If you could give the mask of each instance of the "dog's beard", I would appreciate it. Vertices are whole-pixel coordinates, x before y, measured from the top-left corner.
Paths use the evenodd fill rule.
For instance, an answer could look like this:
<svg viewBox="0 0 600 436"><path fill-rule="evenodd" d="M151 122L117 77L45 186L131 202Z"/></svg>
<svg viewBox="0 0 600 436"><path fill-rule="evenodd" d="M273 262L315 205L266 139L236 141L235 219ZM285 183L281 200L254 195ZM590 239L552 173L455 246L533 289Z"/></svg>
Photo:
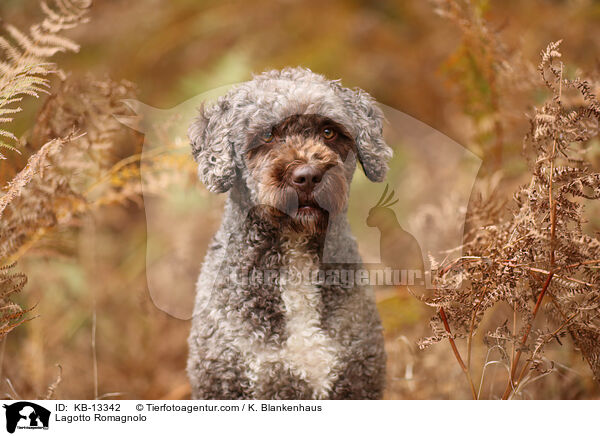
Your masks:
<svg viewBox="0 0 600 436"><path fill-rule="evenodd" d="M330 218L342 211L347 197L347 184L341 169L328 171L312 193L308 194L296 190L282 181L276 181L272 180L267 183L263 183L259 188L259 202L264 206L263 213L274 225L284 230L288 229L295 232L311 235L322 234L326 232Z"/></svg>

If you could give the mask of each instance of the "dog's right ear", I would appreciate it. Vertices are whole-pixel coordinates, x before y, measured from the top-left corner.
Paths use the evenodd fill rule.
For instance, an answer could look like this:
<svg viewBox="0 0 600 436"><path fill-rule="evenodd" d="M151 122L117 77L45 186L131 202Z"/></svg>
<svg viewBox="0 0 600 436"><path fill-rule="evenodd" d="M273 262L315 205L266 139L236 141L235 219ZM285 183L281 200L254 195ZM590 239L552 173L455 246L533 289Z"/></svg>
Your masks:
<svg viewBox="0 0 600 436"><path fill-rule="evenodd" d="M198 165L198 174L200 179L211 192L220 193L228 191L234 183L236 175L236 170L233 155L232 131L237 123L229 102L224 98L219 98L215 104L208 108L201 106L198 117L194 119L188 130L188 136L191 143L193 156Z"/></svg>

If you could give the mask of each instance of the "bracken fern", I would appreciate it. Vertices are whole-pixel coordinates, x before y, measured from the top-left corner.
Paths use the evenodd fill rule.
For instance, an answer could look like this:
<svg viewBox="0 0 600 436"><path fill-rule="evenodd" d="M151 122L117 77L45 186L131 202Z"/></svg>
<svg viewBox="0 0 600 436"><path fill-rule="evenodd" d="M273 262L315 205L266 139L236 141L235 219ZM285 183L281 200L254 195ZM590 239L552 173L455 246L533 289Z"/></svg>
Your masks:
<svg viewBox="0 0 600 436"><path fill-rule="evenodd" d="M523 143L531 171L531 181L514 194L514 206L509 214L502 214L495 201L474 201L467 224L471 230L465 235L464 256L450 264L442 265L436 278L436 291L426 302L438 308L438 315L432 321L434 335L421 341L423 347L447 337L461 367L467 376L474 398L478 398L471 375L471 350L473 337L485 313L498 305L505 304L513 311L512 323L507 320L486 335L487 344L500 349L509 371L507 383L502 399L516 395L534 370L545 371L542 357L544 346L569 333L597 378L600 374L600 239L584 231L584 201L600 199L600 174L593 171L585 159L586 145L597 136L600 119L600 105L592 90L597 84L586 80L566 78L558 49L560 42L551 43L543 52L538 70L551 96L542 106L536 109L530 121L530 129ZM467 360L463 360L454 341L459 338L467 338Z"/></svg>
<svg viewBox="0 0 600 436"><path fill-rule="evenodd" d="M41 7L46 17L41 23L33 25L30 29L29 34L24 33L11 24L5 24L4 29L4 35L0 36L0 49L4 55L0 60L0 124L12 123L14 115L23 109L18 105L26 95L38 98L40 94L47 93L50 87L49 75L59 72L55 64L47 61L57 53L69 51L76 52L80 49L76 43L60 35L64 31L70 29L89 20L86 15L92 1L86 0L54 0L52 4L41 2ZM15 145L18 141L17 137L8 130L0 128L0 148L17 151ZM5 159L4 155L0 152L0 159Z"/></svg>
<svg viewBox="0 0 600 436"><path fill-rule="evenodd" d="M26 320L24 318L28 311L15 304L10 301L10 297L16 293L21 291L27 282L27 278L24 274L12 271L14 264L0 266L0 341L13 329Z"/></svg>

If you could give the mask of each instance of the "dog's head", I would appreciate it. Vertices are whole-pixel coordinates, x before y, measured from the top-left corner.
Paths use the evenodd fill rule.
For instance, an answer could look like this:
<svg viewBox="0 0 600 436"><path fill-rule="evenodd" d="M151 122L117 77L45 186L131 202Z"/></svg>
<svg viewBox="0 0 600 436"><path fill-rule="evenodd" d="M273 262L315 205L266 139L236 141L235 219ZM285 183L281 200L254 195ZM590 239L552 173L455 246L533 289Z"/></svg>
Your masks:
<svg viewBox="0 0 600 436"><path fill-rule="evenodd" d="M235 87L210 107L201 108L199 117L190 126L189 133L194 157L199 165L199 177L212 192L226 192L237 184L248 193L250 206L262 206L268 218L278 226L287 226L298 232L315 233L325 231L328 218L343 211L347 201L349 186L358 158L369 180L378 182L384 179L392 152L382 139L382 114L372 98L363 91L343 88L338 81L330 81L301 67L264 73L249 81Z"/></svg>

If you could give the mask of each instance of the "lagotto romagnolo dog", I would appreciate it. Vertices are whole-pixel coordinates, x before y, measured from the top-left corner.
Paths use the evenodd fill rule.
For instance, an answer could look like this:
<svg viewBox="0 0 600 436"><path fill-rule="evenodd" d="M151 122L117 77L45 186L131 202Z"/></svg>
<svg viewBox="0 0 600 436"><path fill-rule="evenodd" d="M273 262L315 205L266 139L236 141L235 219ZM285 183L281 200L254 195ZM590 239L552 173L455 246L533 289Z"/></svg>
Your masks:
<svg viewBox="0 0 600 436"><path fill-rule="evenodd" d="M211 192L228 192L222 223L209 248L197 283L197 294L189 345L188 369L194 399L375 399L382 397L385 373L385 357L381 324L371 288L366 284L337 281L339 271L354 272L363 266L346 217L349 187L358 160L370 180L379 182L384 179L392 152L382 137L382 113L368 93L342 87L339 81L331 81L304 68L288 68L281 71L270 71L234 87L214 104L203 108L188 130L193 154L199 166L199 177Z"/></svg>

